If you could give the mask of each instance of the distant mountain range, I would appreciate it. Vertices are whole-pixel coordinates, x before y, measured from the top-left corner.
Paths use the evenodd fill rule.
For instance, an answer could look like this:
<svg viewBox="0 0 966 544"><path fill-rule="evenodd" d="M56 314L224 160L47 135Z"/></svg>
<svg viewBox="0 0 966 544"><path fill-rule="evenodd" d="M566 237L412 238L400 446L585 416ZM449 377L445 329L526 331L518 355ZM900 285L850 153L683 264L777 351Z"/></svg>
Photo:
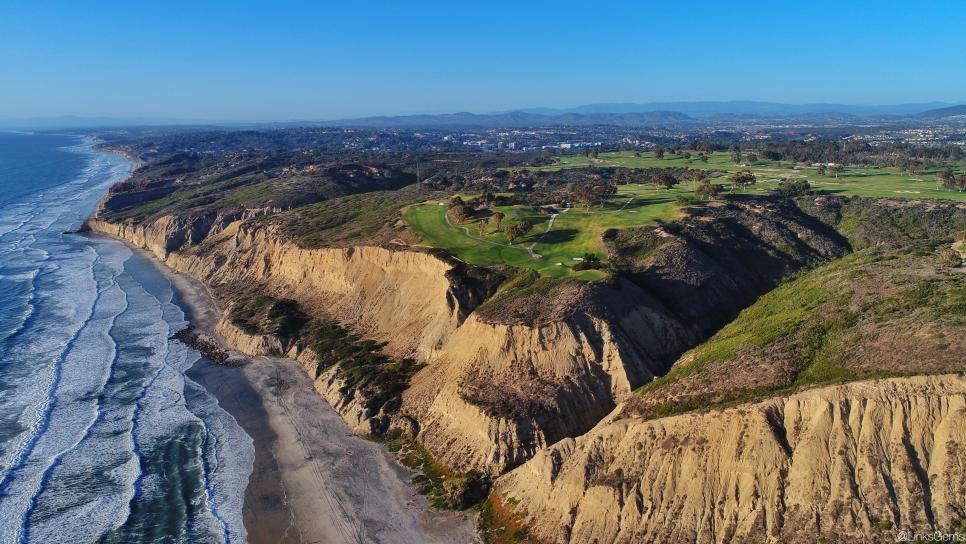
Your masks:
<svg viewBox="0 0 966 544"><path fill-rule="evenodd" d="M603 125L626 126L664 126L711 121L731 122L776 119L792 119L806 122L847 123L853 120L874 118L880 120L910 121L918 119L933 119L966 114L966 106L952 106L948 103L936 102L887 105L854 105L823 103L809 104L787 104L768 102L733 101L729 102L671 102L591 104L568 109L536 108L486 114L462 113L429 115L382 116L326 121L322 125L354 127L441 128L467 127L488 128L514 128L540 126L582 126Z"/></svg>
<svg viewBox="0 0 966 544"><path fill-rule="evenodd" d="M966 105L958 105L954 106L929 110L919 114L919 117L930 118L939 118L959 116L966 116Z"/></svg>
<svg viewBox="0 0 966 544"><path fill-rule="evenodd" d="M372 127L433 127L437 128L456 127L506 128L541 126L579 126L602 125L631 126L664 125L692 122L693 118L683 113L670 111L620 112L599 112L579 113L571 112L549 115L523 111L514 111L504 113L478 114L463 112L451 114L429 115L383 116L329 121L322 124L337 126Z"/></svg>
<svg viewBox="0 0 966 544"><path fill-rule="evenodd" d="M800 115L820 113L836 113L859 116L882 115L908 115L951 106L953 104L941 102L915 103L888 105L855 105L827 103L794 104L754 101L701 101L695 102L602 103L584 105L568 109L536 108L527 108L520 111L545 115L557 115L565 113L620 113L654 111L670 111L679 112L694 117L708 117L725 114L731 115L782 116Z"/></svg>

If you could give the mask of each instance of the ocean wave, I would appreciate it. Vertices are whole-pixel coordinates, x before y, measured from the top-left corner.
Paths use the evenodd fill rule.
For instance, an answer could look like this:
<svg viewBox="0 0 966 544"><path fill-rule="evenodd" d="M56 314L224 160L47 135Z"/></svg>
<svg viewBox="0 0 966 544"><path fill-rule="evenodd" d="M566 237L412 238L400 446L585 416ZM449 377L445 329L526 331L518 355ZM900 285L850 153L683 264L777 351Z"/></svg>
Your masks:
<svg viewBox="0 0 966 544"><path fill-rule="evenodd" d="M40 497L46 490L55 471L61 464L64 458L74 451L83 443L89 439L96 424L105 416L104 405L104 395L106 387L116 370L119 357L119 352L117 344L113 337L112 332L117 325L118 316L126 312L129 306L126 293L117 287L116 275L111 277L108 289L116 289L119 293L120 304L115 308L99 308L98 311L106 314L104 318L108 323L108 327L101 337L110 348L110 362L102 372L99 380L91 394L97 399L94 414L82 431L78 439L67 446L55 455L49 466L43 473L38 486L30 500L29 506L22 516L21 536L20 541L24 543L29 542L31 526L29 522L32 514L37 510Z"/></svg>
<svg viewBox="0 0 966 544"><path fill-rule="evenodd" d="M171 331L185 326L185 314L174 302L173 286L146 260L119 243L63 234L83 220L108 186L129 173L130 164L117 156L91 152L89 139L69 149L89 156L84 173L0 211L0 247L10 248L0 255L0 277L9 278L10 293L29 293L31 309L17 314L0 303L0 319L17 331L2 342L0 372L0 412L16 418L17 424L1 432L0 467L0 542L49 542L69 534L76 541L245 541L242 512L244 493L255 456L251 439L210 394L183 374L201 357L185 345L168 341Z"/></svg>
<svg viewBox="0 0 966 544"><path fill-rule="evenodd" d="M54 421L53 415L62 399L58 392L64 377L64 368L70 355L77 345L82 333L92 321L95 315L95 307L105 291L98 289L86 317L69 339L55 359L42 403L34 410L35 418L28 427L30 431L15 451L14 460L5 469L0 480L0 497L7 498L23 494L13 492L11 488L17 481L19 477L29 482L37 473L27 473L26 464L40 444L53 424L60 425L62 421ZM14 509L20 511L18 518L22 519L28 505L19 499L11 509L9 500L5 500L4 510ZM65 415L72 415L72 411L67 411ZM93 267L90 273L93 280ZM16 538L20 540L19 531Z"/></svg>

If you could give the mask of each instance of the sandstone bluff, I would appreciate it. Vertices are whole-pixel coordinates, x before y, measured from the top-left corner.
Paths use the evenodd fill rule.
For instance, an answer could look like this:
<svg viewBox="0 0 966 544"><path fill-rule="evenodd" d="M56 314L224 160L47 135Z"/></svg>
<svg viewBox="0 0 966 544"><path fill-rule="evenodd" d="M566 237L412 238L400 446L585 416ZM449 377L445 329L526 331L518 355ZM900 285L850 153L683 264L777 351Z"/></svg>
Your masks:
<svg viewBox="0 0 966 544"><path fill-rule="evenodd" d="M253 220L261 212L188 218L165 215L146 223L89 219L88 227L147 249L170 266L212 287L246 284L294 300L312 316L335 320L362 336L384 343L386 354L416 359L425 366L414 376L397 409L373 408L364 394L346 385L338 366L322 369L304 342L267 335L250 335L224 318L217 330L234 349L251 354L284 355L298 360L315 381L315 388L359 434L394 429L416 438L439 461L457 470L480 470L495 478L494 498L513 501L535 537L549 542L730 541L806 541L815 536L835 534L863 538L879 533L886 522L948 528L966 517L963 437L966 390L961 375L876 380L816 389L724 410L643 420L622 413L623 403L636 388L667 371L674 359L709 335L786 274L842 255L850 249L845 239L812 219L783 219L789 212L753 202L715 213L739 223L754 213L756 228L771 244L791 244L793 257L777 257L754 246L730 259L713 259L714 244L699 242L709 227L698 218L682 231L656 233L670 243L649 258L655 272L636 284L622 279L607 284L576 287L561 293L573 301L572 309L527 322L496 318L482 311L487 294L461 274L462 263L426 252L369 246L302 249L270 223ZM755 283L735 273L752 258L771 259L772 271ZM657 287L688 286L697 294L674 303L660 298ZM726 298L736 301L727 313L696 315Z"/></svg>

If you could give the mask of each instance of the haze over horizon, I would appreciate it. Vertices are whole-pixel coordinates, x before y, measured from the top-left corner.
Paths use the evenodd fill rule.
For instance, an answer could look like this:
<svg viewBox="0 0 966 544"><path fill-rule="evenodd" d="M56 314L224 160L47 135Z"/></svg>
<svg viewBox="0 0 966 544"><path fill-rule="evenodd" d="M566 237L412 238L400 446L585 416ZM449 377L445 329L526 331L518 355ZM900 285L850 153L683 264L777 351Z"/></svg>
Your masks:
<svg viewBox="0 0 966 544"><path fill-rule="evenodd" d="M379 2L364 7L287 1L270 9L243 2L168 7L163 10L113 1L81 6L61 1L40 6L4 5L0 14L0 74L0 119L64 116L234 121L320 120L381 115L430 114L468 111L478 113L538 108L569 109L582 104L746 100L793 104L826 103L869 105L936 102L961 103L966 97L966 74L953 69L966 54L966 42L957 38L966 16L966 5L957 3L844 5L830 2L776 6L760 1L724 8L713 3L641 5L620 2L590 10L578 4L561 3L520 6L506 2L484 8Z"/></svg>

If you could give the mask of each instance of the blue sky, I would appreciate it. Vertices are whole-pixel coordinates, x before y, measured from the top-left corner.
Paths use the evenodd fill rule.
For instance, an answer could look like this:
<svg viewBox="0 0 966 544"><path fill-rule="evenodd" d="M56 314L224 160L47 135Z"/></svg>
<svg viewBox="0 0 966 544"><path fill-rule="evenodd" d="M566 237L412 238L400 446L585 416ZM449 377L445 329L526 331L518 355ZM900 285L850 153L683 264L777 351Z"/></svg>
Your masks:
<svg viewBox="0 0 966 544"><path fill-rule="evenodd" d="M691 100L762 100L795 103L830 102L865 104L966 100L966 1L888 2L522 2L381 2L222 2L205 0L158 2L0 2L0 118L60 115L161 117L216 120L319 119L377 114L465 111L483 112L535 106L566 107L587 103Z"/></svg>

